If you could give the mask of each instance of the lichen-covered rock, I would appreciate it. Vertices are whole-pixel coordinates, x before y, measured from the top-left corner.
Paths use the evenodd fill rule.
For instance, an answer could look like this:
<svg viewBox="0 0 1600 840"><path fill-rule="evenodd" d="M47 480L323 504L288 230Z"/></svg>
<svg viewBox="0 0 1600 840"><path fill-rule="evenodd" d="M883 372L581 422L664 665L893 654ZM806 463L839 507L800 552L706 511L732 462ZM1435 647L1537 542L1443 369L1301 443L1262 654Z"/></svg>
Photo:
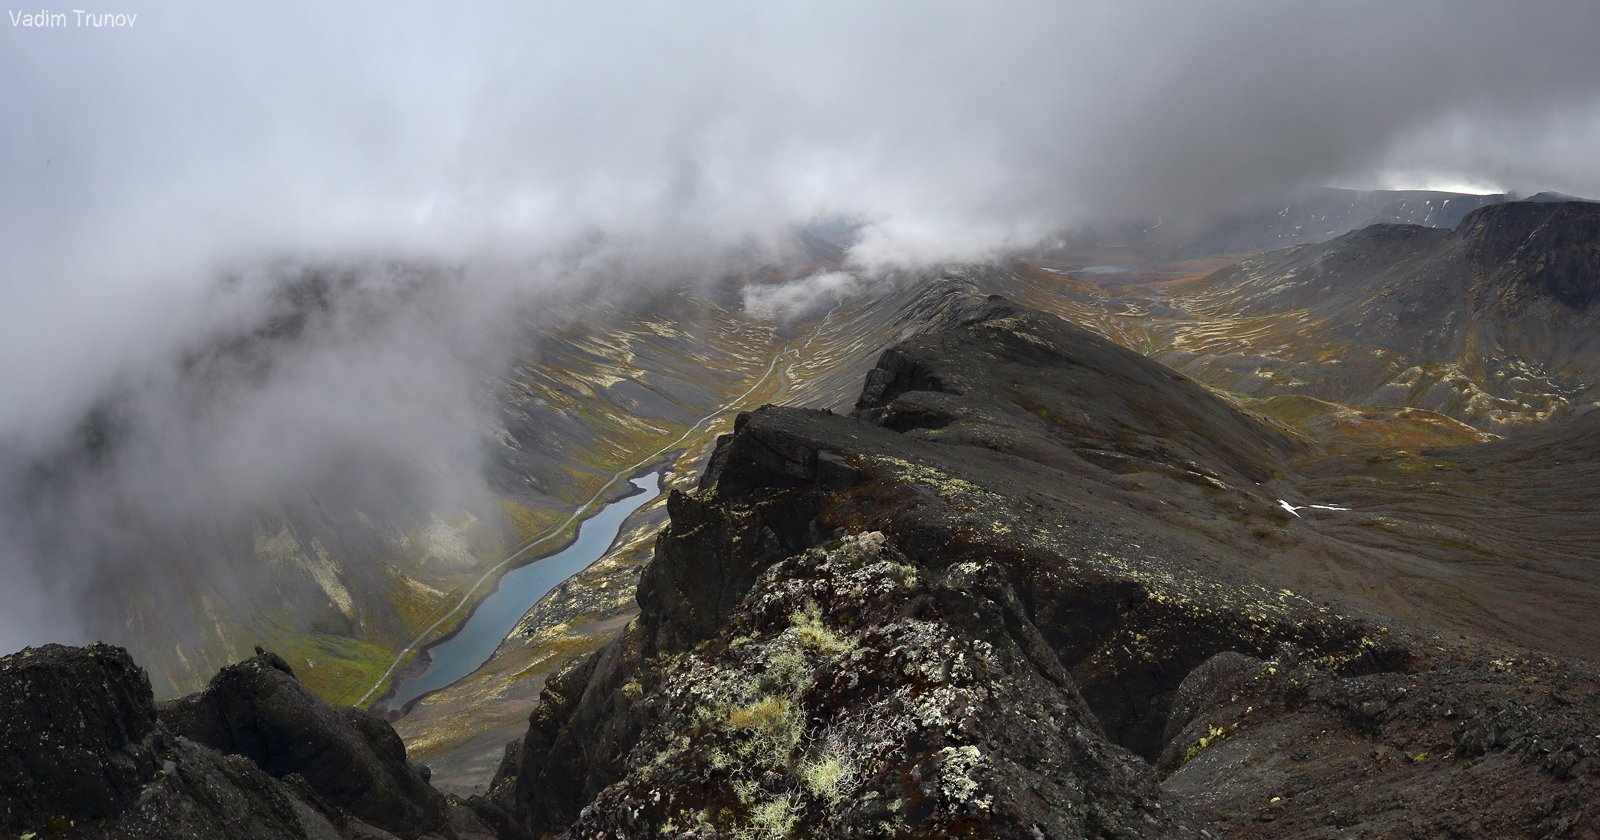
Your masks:
<svg viewBox="0 0 1600 840"><path fill-rule="evenodd" d="M767 569L719 634L680 657L671 657L652 693L635 698L646 725L628 759L629 775L602 791L567 834L572 837L663 836L732 837L1127 837L1202 836L1177 808L1163 807L1153 772L1135 756L1107 742L1061 666L1038 635L998 564L967 561L942 571L916 565L878 533L866 533L800 554Z"/></svg>

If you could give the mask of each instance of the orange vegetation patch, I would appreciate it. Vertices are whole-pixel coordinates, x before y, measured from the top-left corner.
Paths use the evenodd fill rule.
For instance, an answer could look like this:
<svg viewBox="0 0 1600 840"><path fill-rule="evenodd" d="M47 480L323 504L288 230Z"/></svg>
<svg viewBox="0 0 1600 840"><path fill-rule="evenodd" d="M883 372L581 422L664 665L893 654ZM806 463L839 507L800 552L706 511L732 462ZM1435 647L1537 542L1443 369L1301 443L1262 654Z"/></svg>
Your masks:
<svg viewBox="0 0 1600 840"><path fill-rule="evenodd" d="M1282 395L1249 404L1250 408L1287 425L1326 445L1351 448L1412 449L1455 446L1487 442L1495 437L1444 415L1423 409L1352 407L1298 395Z"/></svg>

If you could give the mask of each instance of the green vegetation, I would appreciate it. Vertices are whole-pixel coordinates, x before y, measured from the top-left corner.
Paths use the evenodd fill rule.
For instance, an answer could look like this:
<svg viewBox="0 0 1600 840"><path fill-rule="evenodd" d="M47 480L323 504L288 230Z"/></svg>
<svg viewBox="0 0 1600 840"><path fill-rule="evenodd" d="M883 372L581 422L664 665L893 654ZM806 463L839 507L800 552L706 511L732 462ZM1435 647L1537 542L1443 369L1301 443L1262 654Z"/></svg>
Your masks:
<svg viewBox="0 0 1600 840"><path fill-rule="evenodd" d="M736 729L752 730L786 743L790 740L787 736L793 733L793 717L790 703L786 697L769 696L750 704L733 709L727 716L727 724Z"/></svg>
<svg viewBox="0 0 1600 840"><path fill-rule="evenodd" d="M801 646L816 653L829 657L848 652L854 646L837 635L823 623L819 606L813 601L795 616L791 625Z"/></svg>
<svg viewBox="0 0 1600 840"><path fill-rule="evenodd" d="M1182 761L1186 764L1195 758L1209 747L1219 742L1238 729L1238 724L1234 723L1226 727L1209 727L1207 734L1201 737L1186 749Z"/></svg>
<svg viewBox="0 0 1600 840"><path fill-rule="evenodd" d="M317 696L331 703L350 702L361 695L383 674L392 660L392 652L383 646L328 633L308 633L295 630L278 619L268 618L261 630L265 645L288 662L301 682Z"/></svg>
<svg viewBox="0 0 1600 840"><path fill-rule="evenodd" d="M551 509L537 509L528 507L509 499L500 499L499 505L506 519L510 523L512 530L519 542L539 537L564 519L565 515L562 511Z"/></svg>
<svg viewBox="0 0 1600 840"><path fill-rule="evenodd" d="M806 790L812 795L836 805L843 796L840 783L848 774L848 768L842 755L834 750L829 750L800 766L799 777Z"/></svg>
<svg viewBox="0 0 1600 840"><path fill-rule="evenodd" d="M771 800L760 803L752 808L750 822L732 835L739 840L778 840L789 837L797 818L789 798L785 796L779 796Z"/></svg>
<svg viewBox="0 0 1600 840"><path fill-rule="evenodd" d="M1437 413L1420 409L1352 407L1300 395L1282 395L1260 400L1245 398L1241 404L1325 444L1352 449L1412 449L1463 445L1482 442L1490 438L1471 426Z"/></svg>

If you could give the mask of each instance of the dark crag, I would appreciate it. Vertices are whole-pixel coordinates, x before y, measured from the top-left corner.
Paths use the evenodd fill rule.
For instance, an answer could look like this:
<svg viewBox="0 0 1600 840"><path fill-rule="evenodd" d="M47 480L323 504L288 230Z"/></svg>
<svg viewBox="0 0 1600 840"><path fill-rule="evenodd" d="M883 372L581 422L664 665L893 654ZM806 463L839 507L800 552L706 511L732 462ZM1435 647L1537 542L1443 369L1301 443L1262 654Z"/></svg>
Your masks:
<svg viewBox="0 0 1600 840"><path fill-rule="evenodd" d="M403 746L387 723L355 708L330 709L312 696L270 652L223 670L205 691L156 709L147 675L121 649L97 644L82 649L52 645L27 649L0 660L0 808L0 830L9 835L151 840L172 837L270 839L284 838L484 838L517 835L489 829L497 814L486 805L482 816L427 786L426 771L406 762Z"/></svg>

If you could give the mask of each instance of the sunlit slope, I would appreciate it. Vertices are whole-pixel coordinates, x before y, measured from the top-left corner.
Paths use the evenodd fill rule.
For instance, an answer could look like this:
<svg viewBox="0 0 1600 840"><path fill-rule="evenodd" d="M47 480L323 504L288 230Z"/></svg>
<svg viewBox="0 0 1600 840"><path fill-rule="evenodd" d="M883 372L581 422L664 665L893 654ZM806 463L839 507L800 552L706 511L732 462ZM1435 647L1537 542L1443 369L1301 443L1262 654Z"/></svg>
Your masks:
<svg viewBox="0 0 1600 840"><path fill-rule="evenodd" d="M1380 223L1322 242L1237 258L1235 263L1208 273L1185 272L1200 262L1151 263L1130 259L1127 272L1101 278L1050 267L1064 262L1025 262L1011 275L1017 299L1075 321L1241 400L1301 396L1367 413L1404 408L1424 409L1496 434L1526 423L1592 410L1600 389L1600 203L1544 199L1492 204L1467 213L1455 229Z"/></svg>
<svg viewBox="0 0 1600 840"><path fill-rule="evenodd" d="M1190 315L1153 326L1165 348L1155 357L1219 388L1252 396L1299 394L1345 404L1417 407L1439 412L1490 431L1583 409L1600 394L1600 206L1581 202L1513 202L1473 212L1454 231L1410 226L1375 226L1327 242L1263 254L1217 274L1171 302Z"/></svg>

